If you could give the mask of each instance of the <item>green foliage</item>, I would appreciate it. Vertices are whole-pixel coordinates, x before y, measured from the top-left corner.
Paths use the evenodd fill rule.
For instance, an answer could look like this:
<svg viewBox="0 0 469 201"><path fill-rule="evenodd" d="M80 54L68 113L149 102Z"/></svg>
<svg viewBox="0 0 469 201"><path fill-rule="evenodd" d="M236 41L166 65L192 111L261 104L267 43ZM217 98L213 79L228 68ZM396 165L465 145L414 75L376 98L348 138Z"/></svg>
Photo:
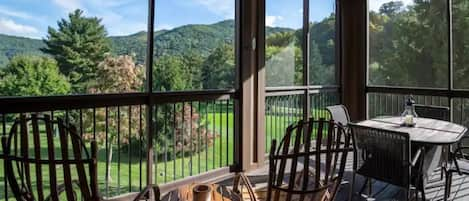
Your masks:
<svg viewBox="0 0 469 201"><path fill-rule="evenodd" d="M42 56L28 56L15 56L6 67L0 70L0 90L3 96L32 96L55 95L61 95L69 93L70 89L70 85L65 77L60 73L56 61L50 58Z"/></svg>
<svg viewBox="0 0 469 201"><path fill-rule="evenodd" d="M377 85L406 86L423 87L446 87L448 82L447 73L449 64L448 57L448 53L447 18L447 6L445 1L415 1L415 5L409 6L403 10L399 4L393 5L384 4L380 13L370 12L370 83Z"/></svg>
<svg viewBox="0 0 469 201"><path fill-rule="evenodd" d="M153 68L153 75L154 79L153 84L153 89L156 91L174 91L183 90L189 88L191 79L188 79L190 76L189 70L185 68L184 63L181 57L175 56L163 56L155 61Z"/></svg>
<svg viewBox="0 0 469 201"><path fill-rule="evenodd" d="M235 55L233 46L229 44L221 44L220 46L213 50L212 54L208 56L203 64L201 74L202 72L202 81L204 89L218 89L233 88L235 79Z"/></svg>
<svg viewBox="0 0 469 201"><path fill-rule="evenodd" d="M298 35L293 31L288 32L281 32L270 35L266 40L266 85L270 87L279 86L287 86L302 85L302 75L303 61L301 48L299 45L299 40Z"/></svg>
<svg viewBox="0 0 469 201"><path fill-rule="evenodd" d="M58 30L51 27L48 28L48 36L44 41L47 47L40 50L53 56L58 62L61 72L69 78L73 88L73 92L77 93L81 93L85 92L89 81L96 79L96 69L98 64L105 58L105 54L110 51L106 31L103 25L101 25L101 20L95 17L83 17L83 11L77 9L72 13L70 13L68 19L61 19L58 23Z"/></svg>

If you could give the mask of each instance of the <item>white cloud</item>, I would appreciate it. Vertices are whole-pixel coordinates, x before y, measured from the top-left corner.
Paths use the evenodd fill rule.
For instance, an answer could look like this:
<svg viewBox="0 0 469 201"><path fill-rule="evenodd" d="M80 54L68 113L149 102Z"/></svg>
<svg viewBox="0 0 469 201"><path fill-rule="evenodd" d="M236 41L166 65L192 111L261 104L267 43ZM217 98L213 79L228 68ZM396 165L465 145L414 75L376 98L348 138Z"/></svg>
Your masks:
<svg viewBox="0 0 469 201"><path fill-rule="evenodd" d="M283 20L283 17L281 16L266 16L265 21L266 26L272 27L277 25L275 24L279 21Z"/></svg>
<svg viewBox="0 0 469 201"><path fill-rule="evenodd" d="M83 9L82 3L81 0L53 0L54 3L63 9L64 9L64 11L68 13L69 12L79 8L82 9Z"/></svg>
<svg viewBox="0 0 469 201"><path fill-rule="evenodd" d="M38 36L37 36L39 32L36 28L31 26L19 24L10 19L0 18L0 32L4 34L19 36L30 37L38 38Z"/></svg>
<svg viewBox="0 0 469 201"><path fill-rule="evenodd" d="M160 24L154 29L157 30L170 30L174 28L172 25L166 24Z"/></svg>
<svg viewBox="0 0 469 201"><path fill-rule="evenodd" d="M0 6L0 14L12 17L15 17L25 19L34 19L34 17L27 13L19 11L14 10L6 7Z"/></svg>
<svg viewBox="0 0 469 201"><path fill-rule="evenodd" d="M394 1L402 1L405 7L406 6L411 5L413 4L413 0L369 0L369 9L374 11L378 11L382 4Z"/></svg>
<svg viewBox="0 0 469 201"><path fill-rule="evenodd" d="M193 2L206 7L209 11L215 14L223 17L227 19L233 19L234 17L235 7L234 2L236 1L230 0L193 0Z"/></svg>

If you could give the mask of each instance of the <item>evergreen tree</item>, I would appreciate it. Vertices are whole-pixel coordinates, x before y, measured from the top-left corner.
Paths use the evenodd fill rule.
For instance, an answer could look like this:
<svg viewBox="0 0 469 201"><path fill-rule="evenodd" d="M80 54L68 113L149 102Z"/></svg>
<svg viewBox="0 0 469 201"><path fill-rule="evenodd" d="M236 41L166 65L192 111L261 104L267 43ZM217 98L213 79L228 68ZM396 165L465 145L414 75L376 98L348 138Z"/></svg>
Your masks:
<svg viewBox="0 0 469 201"><path fill-rule="evenodd" d="M44 52L53 56L57 61L61 72L69 78L74 93L82 93L86 91L88 82L96 79L96 70L99 63L105 59L105 53L109 52L109 45L105 28L101 23L101 20L96 17L84 17L82 10L78 9L69 14L69 19L61 19L58 23L58 30L51 27L48 28L48 36L44 41L47 47L40 49Z"/></svg>

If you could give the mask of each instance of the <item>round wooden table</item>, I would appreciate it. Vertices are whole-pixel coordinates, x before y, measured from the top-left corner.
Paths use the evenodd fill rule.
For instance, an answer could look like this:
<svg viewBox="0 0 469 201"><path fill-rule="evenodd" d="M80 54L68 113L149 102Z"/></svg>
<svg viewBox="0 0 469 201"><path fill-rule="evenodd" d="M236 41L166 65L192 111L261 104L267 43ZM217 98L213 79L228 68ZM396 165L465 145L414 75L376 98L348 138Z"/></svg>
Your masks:
<svg viewBox="0 0 469 201"><path fill-rule="evenodd" d="M358 123L358 125L389 130L390 130L408 133L411 141L413 142L432 145L448 145L453 144L459 142L468 129L464 126L455 123L444 121L432 119L422 118L417 118L416 125L415 127L407 127L401 126L401 117L380 117L375 119L367 120Z"/></svg>

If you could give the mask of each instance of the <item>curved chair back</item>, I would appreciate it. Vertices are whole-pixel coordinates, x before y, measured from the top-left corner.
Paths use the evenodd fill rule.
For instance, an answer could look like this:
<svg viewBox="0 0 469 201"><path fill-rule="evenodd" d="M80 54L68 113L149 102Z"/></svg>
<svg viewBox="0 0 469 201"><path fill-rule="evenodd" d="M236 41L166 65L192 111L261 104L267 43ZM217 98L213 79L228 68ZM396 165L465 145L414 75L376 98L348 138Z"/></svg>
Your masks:
<svg viewBox="0 0 469 201"><path fill-rule="evenodd" d="M335 122L340 123L344 126L347 126L350 121L351 121L350 118L347 108L343 105L333 105L335 106L330 106L326 107L331 116L331 117Z"/></svg>
<svg viewBox="0 0 469 201"><path fill-rule="evenodd" d="M95 143L91 143L91 156L81 138L77 133L77 129L72 125L64 123L61 119L53 120L47 115L41 116L32 114L29 118L23 115L16 119L10 131L9 135L2 139L2 143L5 157L6 176L16 200L33 201L37 201L50 200L54 201L63 200L73 201L80 200L98 200L97 186L96 159L97 148ZM55 129L58 129L58 137L53 134ZM89 171L84 170L89 167Z"/></svg>
<svg viewBox="0 0 469 201"><path fill-rule="evenodd" d="M434 119L446 121L450 121L450 108L448 107L437 106L421 105L415 105L415 110L418 116L421 117Z"/></svg>
<svg viewBox="0 0 469 201"><path fill-rule="evenodd" d="M346 161L348 151L350 151L349 146L350 136L346 134L343 127L333 121L319 120L310 119L309 121L301 121L288 127L285 135L277 147L277 143L274 139L270 151L268 191L267 200L277 201L280 200L333 200L343 177ZM345 139L347 143L341 143L340 139Z"/></svg>
<svg viewBox="0 0 469 201"><path fill-rule="evenodd" d="M363 176L379 180L402 187L409 189L411 182L411 146L409 136L407 133L386 130L361 126L354 124L349 124L353 139L352 141L354 145L354 171Z"/></svg>

